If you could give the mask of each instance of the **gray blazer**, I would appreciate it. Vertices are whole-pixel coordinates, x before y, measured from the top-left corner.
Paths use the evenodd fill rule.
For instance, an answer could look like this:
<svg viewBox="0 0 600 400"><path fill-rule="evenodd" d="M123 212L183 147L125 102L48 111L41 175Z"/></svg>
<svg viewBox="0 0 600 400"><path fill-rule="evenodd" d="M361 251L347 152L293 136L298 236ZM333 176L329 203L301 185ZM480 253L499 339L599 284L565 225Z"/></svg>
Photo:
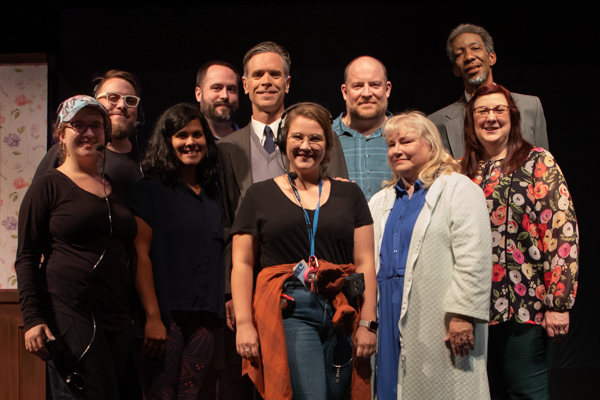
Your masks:
<svg viewBox="0 0 600 400"><path fill-rule="evenodd" d="M444 145L456 159L460 158L464 156L464 136L463 132L464 124L464 112L467 104L465 96L464 95L456 102L435 112L428 117L436 126L440 133ZM546 127L546 122L542 106L538 97L514 93L510 93L514 101L521 114L521 130L524 139L536 147L541 147L548 150L548 141Z"/></svg>
<svg viewBox="0 0 600 400"><path fill-rule="evenodd" d="M252 178L250 148L251 133L250 124L218 141L219 156L222 170L222 189L227 216L232 223L244 196L249 187L254 183ZM331 177L340 177L348 179L348 174L344 156L341 144L337 135L333 135L333 146L331 153L330 162L322 167L322 174Z"/></svg>
<svg viewBox="0 0 600 400"><path fill-rule="evenodd" d="M224 235L226 242L226 252L225 256L226 270L226 292L230 294L231 246L230 230L233 224L236 214L249 187L253 184L250 149L252 132L249 123L247 126L217 141L220 166L220 181L226 217ZM348 174L342 147L338 137L334 133L333 138L333 146L329 163L322 166L322 174L333 178L338 177L348 179ZM287 169L288 160L284 157Z"/></svg>

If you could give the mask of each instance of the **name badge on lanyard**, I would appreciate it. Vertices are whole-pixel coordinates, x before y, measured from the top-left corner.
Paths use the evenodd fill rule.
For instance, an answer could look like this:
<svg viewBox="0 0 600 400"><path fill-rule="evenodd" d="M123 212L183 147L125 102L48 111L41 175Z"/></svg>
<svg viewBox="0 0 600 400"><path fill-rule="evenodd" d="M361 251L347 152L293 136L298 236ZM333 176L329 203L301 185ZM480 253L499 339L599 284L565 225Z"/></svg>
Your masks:
<svg viewBox="0 0 600 400"><path fill-rule="evenodd" d="M289 175L287 176L299 204L302 208L306 222L310 247L309 263L308 264L302 259L294 268L294 274L307 288L310 283L312 293L315 292L316 287L314 284L317 278L317 273L319 266L317 257L315 255L315 237L317 229L320 206L320 202L322 190L322 181L319 176L319 197L317 207L314 214L313 221L311 222L307 212L303 206L298 192Z"/></svg>

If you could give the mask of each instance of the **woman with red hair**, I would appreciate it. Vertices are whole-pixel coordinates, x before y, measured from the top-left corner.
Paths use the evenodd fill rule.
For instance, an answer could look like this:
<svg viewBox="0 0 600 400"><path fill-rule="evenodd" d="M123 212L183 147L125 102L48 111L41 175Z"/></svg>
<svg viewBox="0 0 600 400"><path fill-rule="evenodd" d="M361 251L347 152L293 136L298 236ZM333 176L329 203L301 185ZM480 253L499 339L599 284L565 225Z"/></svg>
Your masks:
<svg viewBox="0 0 600 400"><path fill-rule="evenodd" d="M492 399L513 398L547 399L550 362L550 338L559 342L569 331L569 311L574 304L577 288L578 258L578 228L572 201L562 172L549 152L541 148L535 148L522 138L519 111L509 91L500 85L483 85L476 91L467 106L465 117L465 154L461 164L462 171L483 189L486 196L492 233L493 267L488 356L488 374Z"/></svg>

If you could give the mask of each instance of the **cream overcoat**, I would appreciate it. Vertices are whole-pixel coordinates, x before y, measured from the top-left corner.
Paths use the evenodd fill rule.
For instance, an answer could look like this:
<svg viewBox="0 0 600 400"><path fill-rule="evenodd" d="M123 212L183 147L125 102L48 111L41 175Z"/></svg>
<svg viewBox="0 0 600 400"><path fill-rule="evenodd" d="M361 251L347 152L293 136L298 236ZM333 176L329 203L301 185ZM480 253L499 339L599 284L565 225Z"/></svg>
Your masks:
<svg viewBox="0 0 600 400"><path fill-rule="evenodd" d="M483 191L465 176L455 173L439 177L429 189L424 206L417 219L412 236L406 267L401 316L399 323L401 347L398 380L398 400L467 399L479 400L490 399L486 369L488 321L492 271L492 244L489 216ZM449 321L457 313L475 318L475 350L465 357L454 356L445 342ZM369 203L374 222L376 270L379 271L379 255L386 222L395 202L395 192L393 188L387 188L377 193Z"/></svg>

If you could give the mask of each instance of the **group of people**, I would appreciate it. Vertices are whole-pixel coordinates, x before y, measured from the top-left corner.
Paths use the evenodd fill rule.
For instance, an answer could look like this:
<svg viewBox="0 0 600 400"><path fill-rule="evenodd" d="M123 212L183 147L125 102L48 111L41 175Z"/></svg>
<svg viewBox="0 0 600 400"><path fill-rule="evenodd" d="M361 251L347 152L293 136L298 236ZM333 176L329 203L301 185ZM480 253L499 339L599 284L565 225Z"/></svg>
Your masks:
<svg viewBox="0 0 600 400"><path fill-rule="evenodd" d="M181 103L167 109L157 120L143 156L132 136L140 120L141 87L133 74L113 69L100 78L92 96L77 95L61 103L55 128L56 143L42 163L21 205L16 269L24 321L26 349L46 360L53 398L94 399L124 399L122 379L129 357L134 358L144 399L247 398L251 393L241 375L247 375L264 399L464 399L547 398L551 343L566 336L577 289L578 229L572 201L562 172L547 149L545 122L539 98L512 93L493 81L491 70L496 61L492 39L482 27L462 23L449 35L447 49L455 75L463 79L465 92L459 101L427 117L416 110L391 115L386 109L392 86L383 63L366 55L347 64L341 89L347 110L335 119L326 108L314 103L298 103L286 109L283 100L290 87L290 54L274 42L262 42L245 53L242 79L232 65L222 61L209 62L199 69L195 88L199 107ZM231 119L237 109L240 81L252 104L252 120L241 130Z"/></svg>

